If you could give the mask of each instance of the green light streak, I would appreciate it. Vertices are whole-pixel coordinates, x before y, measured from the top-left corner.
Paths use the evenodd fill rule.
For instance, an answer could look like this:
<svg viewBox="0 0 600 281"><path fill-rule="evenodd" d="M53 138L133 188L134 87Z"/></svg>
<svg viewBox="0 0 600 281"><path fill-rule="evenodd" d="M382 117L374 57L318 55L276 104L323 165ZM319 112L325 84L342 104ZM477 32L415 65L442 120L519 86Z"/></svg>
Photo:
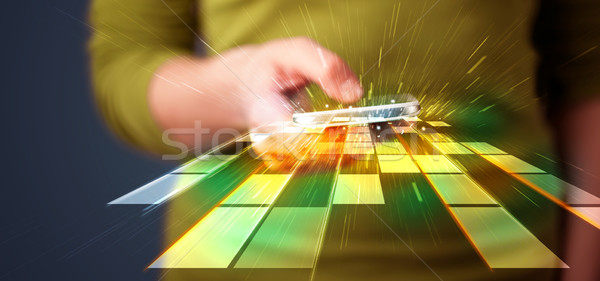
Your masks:
<svg viewBox="0 0 600 281"><path fill-rule="evenodd" d="M417 198L419 202L423 202L422 196L421 195L415 182L412 182L412 186L416 194Z"/></svg>

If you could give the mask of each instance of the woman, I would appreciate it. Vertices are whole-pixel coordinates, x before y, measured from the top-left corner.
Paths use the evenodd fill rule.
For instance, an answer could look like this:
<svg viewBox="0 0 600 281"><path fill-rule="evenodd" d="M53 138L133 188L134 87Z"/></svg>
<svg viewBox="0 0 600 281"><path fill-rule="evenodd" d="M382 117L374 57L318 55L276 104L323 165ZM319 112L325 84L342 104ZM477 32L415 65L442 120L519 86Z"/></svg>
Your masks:
<svg viewBox="0 0 600 281"><path fill-rule="evenodd" d="M442 118L461 124L462 131L479 135L479 140L500 140L528 150L551 146L538 111L538 104L532 88L536 57L530 43L530 17L539 9L536 39L541 55L539 88L556 132L564 132L572 121L594 131L574 132L576 139L558 139L565 160L581 164L593 174L599 174L597 145L582 151L576 143L597 141L599 126L590 126L590 118L599 117L600 108L597 63L600 56L596 48L598 36L597 6L591 1L543 1L541 8L528 1L376 1L274 1L108 0L95 0L91 10L91 20L94 32L90 47L96 98L103 115L116 133L144 150L167 154L178 153L182 146L208 148L217 129L232 128L243 131L268 122L289 118L290 112L286 100L308 88L312 102L317 108L336 103L354 103L366 94L380 95L407 92L414 95L422 102L423 118ZM441 252L449 260L436 268L446 280L510 278L548 280L557 273L552 271L512 272L491 274L475 262L457 263L449 262L459 260L462 254L445 248L430 252L435 257ZM332 267L338 274L321 273L314 278L386 278L386 271L372 272L368 263L363 275L344 276L342 265ZM194 128L197 119L208 132L198 139L189 134L162 134L178 128ZM404 271L410 279L432 277L421 270ZM417 248L433 245L431 238L419 237L414 242ZM544 241L555 241L556 225L544 226L549 237ZM170 221L187 211L183 206L174 206ZM595 186L589 177L577 186L584 188ZM177 277L189 277L193 272L178 272ZM172 231L168 234L176 238L182 232ZM319 87L324 94L316 93Z"/></svg>

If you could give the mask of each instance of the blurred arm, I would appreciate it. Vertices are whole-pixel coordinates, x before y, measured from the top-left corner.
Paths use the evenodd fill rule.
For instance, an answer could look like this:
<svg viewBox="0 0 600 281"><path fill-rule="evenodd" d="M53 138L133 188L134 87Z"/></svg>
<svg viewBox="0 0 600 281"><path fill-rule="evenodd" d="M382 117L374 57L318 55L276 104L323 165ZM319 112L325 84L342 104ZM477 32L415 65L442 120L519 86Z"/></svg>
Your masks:
<svg viewBox="0 0 600 281"><path fill-rule="evenodd" d="M546 113L556 137L557 145L569 181L581 188L596 195L600 195L600 50L600 2L593 0L542 0L540 4L539 14L534 31L534 41L540 55L540 61L538 73L538 92L547 109ZM600 258L600 243L599 230L579 220L566 222L564 249L564 257L571 268L563 271L563 280L600 280L600 270L597 266L597 262Z"/></svg>
<svg viewBox="0 0 600 281"><path fill-rule="evenodd" d="M131 0L125 1L97 0L92 4L91 21L95 31L90 45L96 100L107 122L117 133L138 146L147 150L171 154L178 154L192 148L206 149L217 144L224 139L218 137L224 132L243 132L249 128L280 120L292 120L289 96L299 92L309 83L316 83L333 99L346 103L358 100L362 95L362 88L356 76L342 58L309 38L303 37L275 40L258 45L240 46L209 57L195 57L190 54L194 35L189 28L195 28L190 15L192 1Z"/></svg>
<svg viewBox="0 0 600 281"><path fill-rule="evenodd" d="M194 26L192 14L194 0L169 0L168 2L174 13L165 6L161 0L94 0L91 5L90 14L90 23L94 29L89 45L95 99L100 112L113 131L131 143L147 151L164 152L169 150L161 141L161 132L154 121L149 109L147 95L148 86L156 69L170 58L190 54L193 46L193 34L185 25Z"/></svg>
<svg viewBox="0 0 600 281"><path fill-rule="evenodd" d="M557 130L561 131L556 133L563 160L568 163L565 167L567 175L573 184L600 197L600 97L572 107L558 124ZM598 264L600 257L600 230L579 219L566 220L566 229L564 245L564 252L566 261L572 268L564 271L563 280L574 281L600 280L600 268Z"/></svg>

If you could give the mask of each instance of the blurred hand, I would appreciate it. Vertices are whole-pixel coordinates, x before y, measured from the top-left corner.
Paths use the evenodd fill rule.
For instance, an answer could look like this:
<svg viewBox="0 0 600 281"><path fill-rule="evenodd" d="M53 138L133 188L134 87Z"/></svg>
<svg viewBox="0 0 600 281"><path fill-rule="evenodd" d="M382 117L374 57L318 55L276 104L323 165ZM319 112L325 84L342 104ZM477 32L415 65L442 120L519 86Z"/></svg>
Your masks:
<svg viewBox="0 0 600 281"><path fill-rule="evenodd" d="M211 130L200 140L191 135L174 135L169 138L185 143L189 148L199 146L206 148L215 145L215 133L220 129L233 129L243 131L275 121L290 120L293 112L289 98L302 92L305 87L312 82L320 86L328 96L343 103L355 102L362 97L363 91L357 78L348 65L339 56L310 39L302 37L296 38L275 40L259 45L242 46L208 58L180 57L167 62L157 70L149 86L149 107L154 118L162 129L185 128L194 128L194 122L200 119L202 128Z"/></svg>

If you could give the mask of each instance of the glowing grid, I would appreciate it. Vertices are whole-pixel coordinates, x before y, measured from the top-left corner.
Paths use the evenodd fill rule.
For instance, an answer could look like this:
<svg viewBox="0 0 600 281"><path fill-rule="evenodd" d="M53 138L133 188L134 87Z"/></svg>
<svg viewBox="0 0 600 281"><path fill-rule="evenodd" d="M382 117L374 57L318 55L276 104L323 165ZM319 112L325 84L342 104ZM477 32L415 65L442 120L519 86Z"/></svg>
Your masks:
<svg viewBox="0 0 600 281"><path fill-rule="evenodd" d="M457 175L438 175L430 174L426 176L440 195L446 204L498 204L498 202L488 195L480 186L467 176L463 174Z"/></svg>
<svg viewBox="0 0 600 281"><path fill-rule="evenodd" d="M266 219L241 256L239 260L235 265L236 268L312 268L316 257L318 244L324 228L324 222L327 208L321 207L275 207L269 214Z"/></svg>
<svg viewBox="0 0 600 281"><path fill-rule="evenodd" d="M448 135L441 133L424 133L420 135L423 136L423 137L431 142L453 142L453 139L448 136Z"/></svg>
<svg viewBox="0 0 600 281"><path fill-rule="evenodd" d="M334 204L384 204L384 200L379 175L375 174L343 174L338 176L335 189Z"/></svg>
<svg viewBox="0 0 600 281"><path fill-rule="evenodd" d="M323 132L325 128L323 127L304 127L304 129L303 133L306 133L319 134Z"/></svg>
<svg viewBox="0 0 600 281"><path fill-rule="evenodd" d="M118 204L159 204L176 195L199 181L207 175L202 174L167 174L143 186L120 197L108 203L109 205Z"/></svg>
<svg viewBox="0 0 600 281"><path fill-rule="evenodd" d="M348 134L346 140L346 142L371 142L371 135L366 133L364 134Z"/></svg>
<svg viewBox="0 0 600 281"><path fill-rule="evenodd" d="M272 204L292 175L286 174L253 174L245 181L229 196L221 204Z"/></svg>
<svg viewBox="0 0 600 281"><path fill-rule="evenodd" d="M420 173L420 171L412 159L407 155L379 155L377 156L381 172L382 173Z"/></svg>
<svg viewBox="0 0 600 281"><path fill-rule="evenodd" d="M185 234L153 263L148 268L227 268L254 229L265 214L268 208L264 207L217 207Z"/></svg>
<svg viewBox="0 0 600 281"><path fill-rule="evenodd" d="M341 154L344 148L344 147L343 143L339 142L319 142L314 145L314 146L311 151L311 154Z"/></svg>
<svg viewBox="0 0 600 281"><path fill-rule="evenodd" d="M434 142L436 143L432 143L434 147L444 154L473 154L473 152L456 142Z"/></svg>
<svg viewBox="0 0 600 281"><path fill-rule="evenodd" d="M466 235L470 238L485 260L488 265L492 268L568 268L568 266L502 207L451 207L450 209L462 226Z"/></svg>
<svg viewBox="0 0 600 281"><path fill-rule="evenodd" d="M204 155L190 161L174 171L172 173L210 173L214 171L219 168L226 163L237 157L239 155Z"/></svg>
<svg viewBox="0 0 600 281"><path fill-rule="evenodd" d="M350 126L352 127L348 127L348 134L366 133L369 133L369 128L364 126Z"/></svg>
<svg viewBox="0 0 600 281"><path fill-rule="evenodd" d="M480 155L484 158L507 172L512 173L545 173L544 171L526 162L511 155Z"/></svg>
<svg viewBox="0 0 600 281"><path fill-rule="evenodd" d="M551 194L558 199L564 198L564 201L568 204L600 204L600 198L588 192L566 182L550 174L540 174L538 175L519 175L528 181Z"/></svg>
<svg viewBox="0 0 600 281"><path fill-rule="evenodd" d="M457 168L448 158L442 155L413 155L415 160L424 173L461 173L463 172Z"/></svg>
<svg viewBox="0 0 600 281"><path fill-rule="evenodd" d="M478 154L507 154L507 153L497 148L496 147L485 142L462 142L460 143L473 151Z"/></svg>
<svg viewBox="0 0 600 281"><path fill-rule="evenodd" d="M344 154L374 154L374 148L371 142L347 142L349 143L345 143L344 150Z"/></svg>
<svg viewBox="0 0 600 281"><path fill-rule="evenodd" d="M377 154L383 155L387 154L390 155L407 154L407 152L403 145L399 142L378 142L380 143L375 143L375 149Z"/></svg>

